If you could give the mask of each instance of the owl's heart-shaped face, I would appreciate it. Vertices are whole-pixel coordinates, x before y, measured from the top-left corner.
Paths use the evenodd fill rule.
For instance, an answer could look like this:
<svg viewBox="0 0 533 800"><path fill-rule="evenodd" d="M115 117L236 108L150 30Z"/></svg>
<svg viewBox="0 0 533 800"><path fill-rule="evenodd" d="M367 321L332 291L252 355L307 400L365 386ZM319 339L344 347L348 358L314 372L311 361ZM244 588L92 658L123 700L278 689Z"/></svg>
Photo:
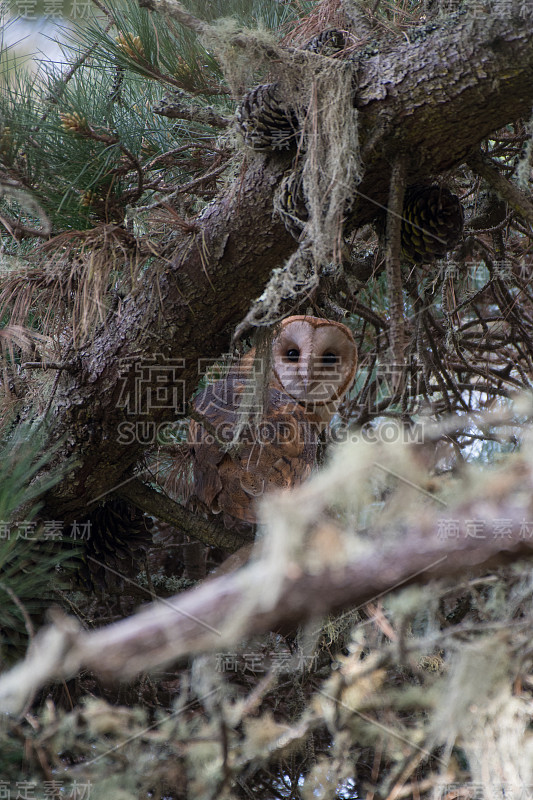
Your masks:
<svg viewBox="0 0 533 800"><path fill-rule="evenodd" d="M357 350L351 333L347 327L339 323L308 316L292 316L283 321L280 330L273 343L273 372L281 389L299 402L315 406L341 399L353 381L357 363Z"/></svg>

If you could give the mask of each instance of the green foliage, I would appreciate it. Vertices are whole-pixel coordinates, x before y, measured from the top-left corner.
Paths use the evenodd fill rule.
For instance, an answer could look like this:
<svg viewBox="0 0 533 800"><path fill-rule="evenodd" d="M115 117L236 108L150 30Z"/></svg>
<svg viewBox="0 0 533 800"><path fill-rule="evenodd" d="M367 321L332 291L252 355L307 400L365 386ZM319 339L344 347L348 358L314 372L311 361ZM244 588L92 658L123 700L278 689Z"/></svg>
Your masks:
<svg viewBox="0 0 533 800"><path fill-rule="evenodd" d="M254 27L263 26L269 30L276 31L298 18L306 15L312 11L318 4L317 0L291 0L287 2L279 2L279 0L191 0L186 5L200 17L209 22L225 17L232 17L236 19L243 25Z"/></svg>
<svg viewBox="0 0 533 800"><path fill-rule="evenodd" d="M192 32L177 24L170 23L159 16L152 15L132 0L128 0L119 7L112 6L114 25L107 33L106 20L94 19L75 28L75 40L84 48L97 44L96 54L105 67L129 69L146 79L161 81L170 85L179 86L187 91L219 94L219 84L223 79L222 71L214 56L205 49Z"/></svg>
<svg viewBox="0 0 533 800"><path fill-rule="evenodd" d="M0 666L4 665L20 655L33 626L31 617L40 615L49 604L53 595L54 584L59 585L59 577L55 582L52 577L61 563L65 561L67 556L59 541L55 538L48 540L42 525L38 524L36 519L39 508L39 497L59 481L59 475L39 476L40 472L50 460L50 453L42 455L43 437L40 431L25 427L4 438L0 451L0 589L2 613L0 629Z"/></svg>
<svg viewBox="0 0 533 800"><path fill-rule="evenodd" d="M0 726L0 769L1 781L9 782L14 785L16 781L20 781L23 775L27 779L28 774L25 768L24 759L24 740L14 735L12 729L3 730Z"/></svg>
<svg viewBox="0 0 533 800"><path fill-rule="evenodd" d="M216 109L221 115L231 115L234 106L218 60L190 30L140 8L136 0L110 6L114 24L109 28L108 18L97 17L74 26L67 44L61 43L66 63L73 66L67 80L56 64L43 62L39 74L26 72L5 55L3 72L6 77L0 90L0 160L21 183L33 188L43 209L50 215L55 233L67 229L87 229L101 222L122 223L126 207L149 202L154 192L147 184L179 185L209 169L209 159L191 158L191 152L164 159L164 167L151 168L154 159L189 145L215 145L220 130L196 120L171 119L152 112L168 90L178 90L184 103ZM261 25L277 31L300 14L312 8L315 3L246 2L239 0L231 3L192 3L191 10L208 21L230 15L240 24L250 26ZM5 209L14 217L35 228L36 218L20 214L20 209L7 202Z"/></svg>
<svg viewBox="0 0 533 800"><path fill-rule="evenodd" d="M2 88L0 94L0 159L25 185L33 187L42 206L51 215L55 230L92 227L96 221L121 222L125 206L144 196L140 170L156 156L187 142L213 139L214 132L206 126L177 122L152 114L152 106L161 99L164 87L183 85L187 91L212 90L219 94L221 73L216 62L189 33L177 37L170 33L169 27L161 22L155 31L148 14L131 2L123 13L117 12L117 26L109 36L95 22L79 32L80 41L66 50L66 60L71 63L82 54L83 36L87 37L87 47L98 43L91 60L78 68L66 84L54 64L46 64L38 76L18 70ZM143 56L137 59L129 57L127 42L133 32L141 31ZM177 182L188 179L192 170L183 169L177 160L175 170L166 170L165 177ZM117 30L123 44L122 49L115 39ZM200 87L197 77L206 74ZM227 107L227 99L222 95L221 104Z"/></svg>
<svg viewBox="0 0 533 800"><path fill-rule="evenodd" d="M166 138L166 149L172 146L171 121L159 118L156 130L152 118L147 122L150 105L159 95L150 84L141 90L140 81L131 76L122 86L123 104L117 108L110 99L114 77L101 68L81 68L67 86L59 105L47 106L47 99L53 91L57 79L50 72L44 80L22 76L16 85L5 89L0 99L0 114L10 135L10 149L4 153L4 161L17 171L27 184L34 187L39 200L52 219L56 229L93 227L96 213L107 221L119 221L123 214L128 190L134 185L130 173L134 168L133 160L124 164L124 147L136 158L143 159L142 148L146 150L145 161L153 157L154 150L158 153ZM95 134L87 135L82 131L66 127L65 116L82 118ZM41 122L46 109L49 115ZM29 140L29 130L35 131Z"/></svg>

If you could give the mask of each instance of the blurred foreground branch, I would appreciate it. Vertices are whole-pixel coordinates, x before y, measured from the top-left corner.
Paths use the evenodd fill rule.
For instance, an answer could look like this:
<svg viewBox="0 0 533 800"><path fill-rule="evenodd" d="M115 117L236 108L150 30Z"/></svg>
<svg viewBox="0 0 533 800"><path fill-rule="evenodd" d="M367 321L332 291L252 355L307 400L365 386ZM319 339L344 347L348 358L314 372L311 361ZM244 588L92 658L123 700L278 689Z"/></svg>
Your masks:
<svg viewBox="0 0 533 800"><path fill-rule="evenodd" d="M345 563L336 563L334 547L322 558L320 570L307 570L297 559L276 550L240 570L208 582L198 588L150 605L132 617L93 632L81 631L74 620L56 614L53 623L36 637L25 660L0 680L0 710L17 714L32 695L50 681L71 677L86 667L109 679L125 679L179 658L207 651L219 650L251 635L271 630L293 628L303 622L351 607L362 605L398 588L414 584L425 584L437 578L456 578L472 570L481 571L533 555L533 538L530 533L530 491L524 504L518 505L504 492L498 497L490 485L481 500L469 501L445 515L433 515L425 522L408 530L404 537L384 547L380 530L372 531L370 539L377 543L362 555L349 557ZM287 520L311 506L317 494L316 480L310 480L296 492L279 494L268 504L275 517ZM307 527L312 541L319 541L331 522ZM265 541L267 550L277 534L273 532Z"/></svg>

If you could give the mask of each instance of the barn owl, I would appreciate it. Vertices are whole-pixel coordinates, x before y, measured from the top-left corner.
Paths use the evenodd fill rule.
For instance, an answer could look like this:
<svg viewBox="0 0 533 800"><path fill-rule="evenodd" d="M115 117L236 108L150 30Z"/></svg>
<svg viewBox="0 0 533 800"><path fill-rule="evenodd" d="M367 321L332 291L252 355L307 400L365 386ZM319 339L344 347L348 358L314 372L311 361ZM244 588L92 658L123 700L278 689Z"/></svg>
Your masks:
<svg viewBox="0 0 533 800"><path fill-rule="evenodd" d="M354 380L357 362L356 345L349 329L340 323L310 316L291 316L283 321L273 341L265 401L258 421L253 419L244 408L253 396L254 368L257 364L256 353L253 349L222 379L208 385L194 400L195 419L190 420L189 443L193 479L190 485L189 500L197 500L213 513L222 513L225 524L230 527L256 523L256 500L271 489L290 488L299 484L308 476L315 461L318 435L328 424ZM236 433L239 441L233 442Z"/></svg>

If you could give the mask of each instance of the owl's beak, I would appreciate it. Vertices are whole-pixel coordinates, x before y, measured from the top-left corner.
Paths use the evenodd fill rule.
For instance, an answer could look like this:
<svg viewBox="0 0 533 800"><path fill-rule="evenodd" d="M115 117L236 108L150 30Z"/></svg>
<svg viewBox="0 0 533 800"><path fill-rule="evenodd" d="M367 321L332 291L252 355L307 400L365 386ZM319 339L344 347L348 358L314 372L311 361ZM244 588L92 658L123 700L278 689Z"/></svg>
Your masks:
<svg viewBox="0 0 533 800"><path fill-rule="evenodd" d="M299 374L304 390L307 392L311 378L310 371L308 366L304 366L299 370Z"/></svg>

